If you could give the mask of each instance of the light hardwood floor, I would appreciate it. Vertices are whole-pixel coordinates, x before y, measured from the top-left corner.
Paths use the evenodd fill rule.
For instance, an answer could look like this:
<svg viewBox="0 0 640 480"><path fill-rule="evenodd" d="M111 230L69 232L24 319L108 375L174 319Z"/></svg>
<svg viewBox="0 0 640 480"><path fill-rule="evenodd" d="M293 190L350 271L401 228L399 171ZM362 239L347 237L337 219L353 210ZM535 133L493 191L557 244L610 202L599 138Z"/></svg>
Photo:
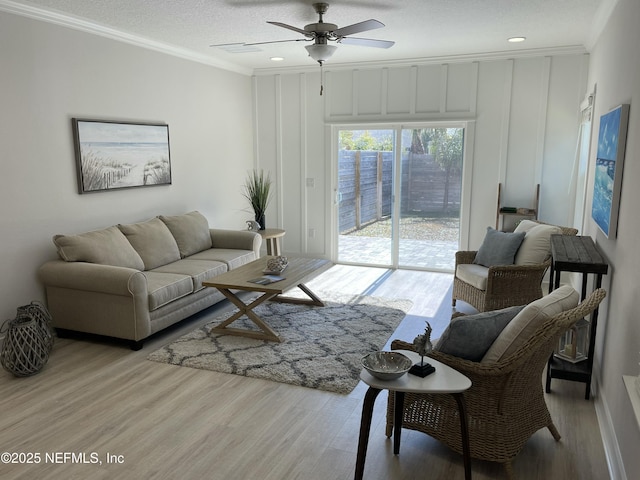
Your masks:
<svg viewBox="0 0 640 480"><path fill-rule="evenodd" d="M332 480L353 478L363 396L366 389L362 383L347 396L255 379L146 361L147 354L232 307L220 304L150 339L141 351L133 352L123 345L93 340L58 339L46 368L34 377L18 379L0 369L0 452L40 454L40 463L22 464L0 463L0 479L97 479ZM519 479L603 479L609 476L593 403L583 399L583 384L555 380L547 399L553 418L563 438L558 444L545 429L534 435L513 463ZM451 315L450 299L451 275L336 266L308 285L316 291L328 290L412 299L415 306L392 338L412 339L422 330L427 319L439 334ZM376 404L364 478L370 480L451 479L464 477L461 457L427 435L404 430L400 455L393 456L391 441L384 436L385 393L380 395ZM489 463L473 461L473 478L481 480L505 478L501 467Z"/></svg>

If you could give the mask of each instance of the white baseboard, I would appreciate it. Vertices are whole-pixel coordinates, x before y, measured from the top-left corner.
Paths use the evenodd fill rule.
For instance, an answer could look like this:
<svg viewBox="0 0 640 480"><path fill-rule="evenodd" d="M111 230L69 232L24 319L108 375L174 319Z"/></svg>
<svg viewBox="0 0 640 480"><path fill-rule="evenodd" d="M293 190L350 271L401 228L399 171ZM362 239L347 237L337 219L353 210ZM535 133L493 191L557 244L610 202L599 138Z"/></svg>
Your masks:
<svg viewBox="0 0 640 480"><path fill-rule="evenodd" d="M601 393L597 380L598 376L595 374L599 372L594 371L592 378L592 392L596 414L601 434L610 476L611 480L627 480L619 445L616 437L610 412L606 399Z"/></svg>

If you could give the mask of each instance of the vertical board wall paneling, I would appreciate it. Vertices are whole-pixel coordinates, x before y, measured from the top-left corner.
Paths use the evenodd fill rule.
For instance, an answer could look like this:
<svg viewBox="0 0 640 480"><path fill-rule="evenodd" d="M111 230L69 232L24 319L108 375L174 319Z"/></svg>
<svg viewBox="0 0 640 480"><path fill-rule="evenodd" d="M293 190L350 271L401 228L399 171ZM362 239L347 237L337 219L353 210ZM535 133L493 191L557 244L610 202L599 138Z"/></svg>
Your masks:
<svg viewBox="0 0 640 480"><path fill-rule="evenodd" d="M382 87L386 90L383 93L385 101L386 114L406 114L407 112L411 115L414 108L415 90L415 66L408 68L385 68L387 83Z"/></svg>
<svg viewBox="0 0 640 480"><path fill-rule="evenodd" d="M381 107L380 110L380 114L384 116L388 114L388 75L389 73L388 68L383 68L381 71L382 76L381 80L380 97L380 103Z"/></svg>
<svg viewBox="0 0 640 480"><path fill-rule="evenodd" d="M319 82L317 74L306 74L305 79L304 107L306 116L305 127L306 142L305 161L305 167L308 177L313 179L314 185L305 189L307 203L301 207L305 212L307 243L307 249L304 253L315 255L328 256L327 246L328 244L325 235L330 214L330 207L327 203L331 181L327 175L326 168L330 163L331 149L326 147L327 141L331 139L326 133L326 126L323 113L327 100L325 95L331 94L325 89L324 95L320 96L318 88ZM314 237L309 237L309 228L314 228Z"/></svg>
<svg viewBox="0 0 640 480"><path fill-rule="evenodd" d="M535 165L534 176L534 180L532 188L532 194L536 184L541 184L541 196L544 191L545 187L542 183L542 172L544 160L547 116L549 97L549 89L551 62L551 57L544 57L540 80L541 84L538 115L538 121ZM538 211L539 218L545 211Z"/></svg>
<svg viewBox="0 0 640 480"><path fill-rule="evenodd" d="M535 195L537 163L541 160L539 154L539 141L544 145L544 131L540 132L544 125L543 117L546 112L546 98L545 93L548 88L548 78L544 81L545 63L545 57L515 59L513 66L513 80L511 90L511 106L509 124L506 179L503 185L505 205L520 207L533 207Z"/></svg>
<svg viewBox="0 0 640 480"><path fill-rule="evenodd" d="M370 69L366 70L357 70L354 74L354 116L366 115L381 116L383 112L382 102L383 94L383 69Z"/></svg>
<svg viewBox="0 0 640 480"><path fill-rule="evenodd" d="M479 66L477 61L464 63L373 69L356 69L349 71L327 71L325 117L328 122L391 121L470 119L476 116Z"/></svg>
<svg viewBox="0 0 640 480"><path fill-rule="evenodd" d="M440 65L429 65L417 67L415 114L436 114L440 112L440 101L441 85L442 77Z"/></svg>
<svg viewBox="0 0 640 480"><path fill-rule="evenodd" d="M301 252L308 252L308 233L307 210L306 206L309 204L308 200L306 180L308 176L308 172L307 163L308 163L307 154L308 149L307 142L307 133L308 129L307 120L307 104L306 77L304 73L298 74L299 90L300 118L300 146L299 150L300 166L300 197L302 207L299 212L300 220L300 228Z"/></svg>
<svg viewBox="0 0 640 480"><path fill-rule="evenodd" d="M440 77L441 75L439 94L439 113L443 114L447 112L447 101L448 81L449 65L445 64L440 66Z"/></svg>
<svg viewBox="0 0 640 480"><path fill-rule="evenodd" d="M303 150L303 139L306 121L303 117L302 99L302 87L299 75L287 75L281 77L279 88L279 109L282 120L286 119L286 129L282 123L280 139L281 147L278 168L279 184L278 193L280 198L279 205L279 215L280 223L278 227L285 229L288 233L283 240L283 245L288 250L296 252L302 251L303 235L301 235L304 215L302 211L304 184L301 184L301 179L304 174L305 154Z"/></svg>
<svg viewBox="0 0 640 480"><path fill-rule="evenodd" d="M507 60L506 63L503 93L503 106L500 139L498 182L504 185L506 181L507 169L507 159L509 140L510 114L511 110L511 98L513 79L513 60Z"/></svg>
<svg viewBox="0 0 640 480"><path fill-rule="evenodd" d="M283 183L282 174L282 144L283 140L282 131L282 87L281 82L283 78L279 75L275 75L274 91L275 103L274 119L276 140L275 145L275 162L273 167L275 171L276 203L276 223L271 227L282 226L281 215L283 208L284 196L282 190Z"/></svg>

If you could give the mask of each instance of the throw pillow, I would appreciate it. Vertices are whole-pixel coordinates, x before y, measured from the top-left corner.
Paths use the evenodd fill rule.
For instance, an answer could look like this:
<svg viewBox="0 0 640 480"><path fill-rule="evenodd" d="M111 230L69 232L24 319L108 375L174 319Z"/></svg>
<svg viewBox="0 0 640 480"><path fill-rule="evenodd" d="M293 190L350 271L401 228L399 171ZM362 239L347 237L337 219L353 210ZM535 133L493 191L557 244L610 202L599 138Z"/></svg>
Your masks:
<svg viewBox="0 0 640 480"><path fill-rule="evenodd" d="M551 247L550 236L554 234L562 234L562 229L557 226L541 224L535 224L535 222L528 222L535 225L531 228L527 228L525 232L525 236L523 241L515 256L515 265L534 265L543 263L550 254ZM515 230L515 232L523 231L519 225Z"/></svg>
<svg viewBox="0 0 640 480"><path fill-rule="evenodd" d="M176 242L168 228L161 220L155 218L148 221L126 225L118 225L118 226L132 246L138 252L144 263L145 270L150 270L163 265L176 261L180 259L180 254Z"/></svg>
<svg viewBox="0 0 640 480"><path fill-rule="evenodd" d="M522 232L516 233L510 233L498 231L488 226L484 240L477 253L473 263L489 267L496 265L512 265L517 251L526 235Z"/></svg>
<svg viewBox="0 0 640 480"><path fill-rule="evenodd" d="M457 357L473 361L480 361L498 336L509 322L522 310L525 306L516 306L498 310L453 318L441 336L436 342L434 349Z"/></svg>
<svg viewBox="0 0 640 480"><path fill-rule="evenodd" d="M524 232L525 234L530 230L535 227L541 225L539 222L525 219L519 222L514 230L515 233Z"/></svg>
<svg viewBox="0 0 640 480"><path fill-rule="evenodd" d="M569 285L564 285L554 291L550 294L529 304L507 325L484 355L482 362L497 362L513 353L531 338L531 337L548 318L577 306L579 298L578 292Z"/></svg>
<svg viewBox="0 0 640 480"><path fill-rule="evenodd" d="M211 236L207 219L200 212L194 211L186 214L174 216L161 216L159 217L168 227L177 242L180 252L181 257L184 258L212 247L212 243Z"/></svg>
<svg viewBox="0 0 640 480"><path fill-rule="evenodd" d="M70 262L79 261L91 263L124 267L133 268L140 270L144 270L144 264L142 259L117 227L113 226L102 230L93 231L77 235L54 235L53 240L59 255L64 260Z"/></svg>

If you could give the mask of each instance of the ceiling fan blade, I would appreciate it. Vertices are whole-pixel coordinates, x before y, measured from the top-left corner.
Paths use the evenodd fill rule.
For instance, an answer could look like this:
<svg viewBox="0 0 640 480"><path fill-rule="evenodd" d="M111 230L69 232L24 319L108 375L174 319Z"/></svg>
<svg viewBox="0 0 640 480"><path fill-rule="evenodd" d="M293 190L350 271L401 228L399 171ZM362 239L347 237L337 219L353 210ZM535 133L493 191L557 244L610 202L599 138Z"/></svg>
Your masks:
<svg viewBox="0 0 640 480"><path fill-rule="evenodd" d="M267 23L284 28L297 32L303 35L308 36L312 35L311 33L302 29L286 24L280 22L276 22L268 21Z"/></svg>
<svg viewBox="0 0 640 480"><path fill-rule="evenodd" d="M389 48L393 46L396 42L390 41L373 39L369 39L352 37L343 37L338 40L338 43L350 45L355 45L360 46L382 48Z"/></svg>
<svg viewBox="0 0 640 480"><path fill-rule="evenodd" d="M255 42L249 43L245 43L242 45L248 46L279 43L293 42L306 41L311 41L311 39L304 38L298 38L300 39L283 40L275 41Z"/></svg>
<svg viewBox="0 0 640 480"><path fill-rule="evenodd" d="M370 19L365 21L339 28L331 33L337 37L341 37L362 32L384 27L384 24L374 19Z"/></svg>

